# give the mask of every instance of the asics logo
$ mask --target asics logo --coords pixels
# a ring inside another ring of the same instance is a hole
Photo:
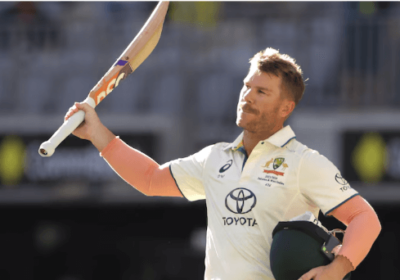
[[[230,160],[224,165],[220,168],[219,173],[222,173],[229,169],[233,163],[233,160],[232,159]]]

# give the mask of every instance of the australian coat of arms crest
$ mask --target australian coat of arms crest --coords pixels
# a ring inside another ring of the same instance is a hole
[[[289,166],[287,165],[289,164],[285,163],[285,158],[277,158],[273,159],[273,157],[271,160],[267,161],[265,165],[261,167],[265,168],[264,169],[264,173],[271,173],[279,176],[283,176],[284,174],[285,169]],[[272,162],[272,169],[270,169],[270,166]]]

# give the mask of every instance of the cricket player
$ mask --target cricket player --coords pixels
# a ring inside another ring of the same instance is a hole
[[[302,276],[300,280],[341,280],[346,274],[355,269],[366,256],[381,230],[381,225],[374,210],[347,182],[341,175],[339,171],[328,159],[297,141],[293,129],[283,124],[301,99],[305,89],[301,69],[292,58],[268,47],[251,58],[249,73],[244,79],[238,102],[236,124],[244,130],[232,143],[219,143],[206,147],[197,153],[185,158],[172,161],[161,166],[141,152],[130,147],[104,126],[93,109],[85,103],[76,103],[66,114],[65,120],[79,110],[86,111],[85,122],[72,133],[80,138],[90,140],[111,167],[126,181],[145,195],[184,197],[191,201],[205,199],[207,207],[208,222],[205,266],[205,279],[235,280],[252,279],[274,280],[270,267],[269,255],[272,238],[272,231],[279,221],[285,221],[309,211],[317,217],[320,209],[325,215],[331,215],[347,226],[342,245],[333,262],[328,265],[315,268]]]

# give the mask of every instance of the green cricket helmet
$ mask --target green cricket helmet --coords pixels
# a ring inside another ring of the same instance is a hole
[[[311,212],[308,212],[289,221],[279,222],[272,232],[273,239],[270,252],[270,262],[271,270],[276,280],[298,280],[304,274],[316,267],[328,265],[334,258],[332,251],[336,246],[341,244],[339,240],[331,233],[326,230],[314,216]],[[343,279],[350,280],[350,273]]]

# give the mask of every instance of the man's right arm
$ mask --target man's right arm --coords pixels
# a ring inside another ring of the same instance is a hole
[[[85,111],[85,121],[72,133],[77,137],[91,141],[96,148],[101,152],[101,155],[108,163],[118,175],[135,188],[146,195],[153,196],[170,196],[183,197],[177,186],[169,170],[169,166],[160,166],[153,160],[139,151],[132,148],[117,137],[101,123],[94,109],[85,103],[75,103],[75,105],[69,109],[65,117],[66,120],[79,110]]]

